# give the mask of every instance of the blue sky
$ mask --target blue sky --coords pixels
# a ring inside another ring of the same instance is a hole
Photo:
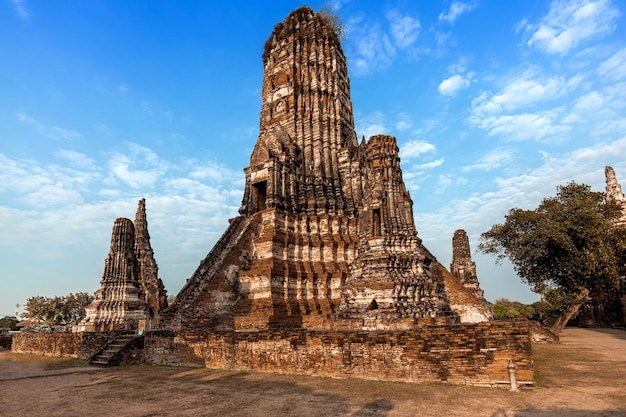
[[[227,226],[227,219],[236,215],[243,195],[244,172],[258,134],[262,73],[261,50],[274,25],[304,3],[297,1],[250,2],[162,1],[76,1],[0,0],[0,197],[0,316],[11,314],[32,295],[51,296],[98,289],[110,243],[111,228],[116,217],[134,218],[138,199],[145,198],[152,246],[168,293],[176,294]],[[446,267],[450,264],[452,235],[457,228],[465,229],[475,250],[480,234],[501,221],[511,207],[534,209],[542,198],[554,195],[558,186],[574,180],[604,191],[604,167],[612,164],[620,181],[626,186],[626,7],[623,2],[603,0],[350,1],[336,1],[333,7],[347,26],[344,48],[347,57],[357,136],[387,133],[397,137],[405,180],[413,198],[417,230],[425,244]],[[488,300],[504,297],[529,302],[537,300],[508,265],[496,266],[493,257],[474,253],[479,280]],[[317,11],[326,1],[307,1]]]

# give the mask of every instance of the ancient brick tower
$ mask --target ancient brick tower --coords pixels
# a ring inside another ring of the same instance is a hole
[[[82,330],[89,331],[118,330],[118,329],[133,330],[137,329],[141,321],[145,321],[145,326],[158,327],[160,314],[167,306],[167,296],[162,282],[158,277],[158,268],[150,242],[145,204],[145,199],[140,199],[138,205],[134,225],[129,219],[119,218],[114,222],[110,251],[105,261],[105,268],[100,288],[95,294],[95,300],[87,309],[87,315],[81,323]]]
[[[180,292],[165,314],[163,325],[172,329],[201,328],[248,330],[291,327],[328,328],[339,322],[371,320],[388,321],[419,318],[458,317],[452,306],[463,303],[474,321],[490,319],[490,312],[446,271],[422,245],[415,228],[411,198],[403,183],[396,141],[392,136],[378,135],[359,143],[354,128],[346,61],[335,29],[329,21],[307,7],[301,7],[277,25],[265,45],[260,132],[246,173],[246,184],[239,217],[232,219],[229,227]]]
[[[617,203],[621,206],[622,210],[622,216],[617,220],[616,224],[626,226],[626,198],[623,193],[620,185],[617,180],[616,175],[614,169],[610,166],[605,166],[606,188],[606,193],[607,199],[613,201]]]
[[[478,298],[482,300],[484,292],[480,289],[476,271],[476,264],[472,260],[469,239],[465,230],[460,229],[455,231],[452,241],[452,262],[450,267],[450,271],[455,278],[467,289]]]
[[[146,214],[145,199],[139,201],[134,223],[135,231],[135,254],[138,265],[138,277],[147,307],[147,314],[154,327],[158,326],[158,321],[159,315],[167,306],[167,295],[162,280],[158,278],[158,267],[154,257],[154,253],[151,247]]]
[[[135,230],[131,220],[124,218],[118,218],[114,222],[109,253],[105,260],[105,266],[100,289],[95,292],[95,301],[86,308],[86,316],[80,323],[81,330],[88,331],[126,330],[137,329],[140,321],[147,319],[146,312],[146,306],[138,276],[138,266],[134,250],[135,244]]]

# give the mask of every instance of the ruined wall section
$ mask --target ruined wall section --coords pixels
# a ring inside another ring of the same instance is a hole
[[[426,326],[408,330],[384,331],[329,330],[323,331],[297,330],[274,330],[254,332],[151,332],[146,335],[144,348],[145,360],[152,363],[201,366],[220,369],[291,374],[301,374],[331,377],[428,383],[437,382],[464,385],[493,386],[508,386],[509,378],[507,366],[511,359],[517,366],[517,381],[527,384],[534,383],[532,349],[527,322],[498,321],[471,325],[448,325]]]

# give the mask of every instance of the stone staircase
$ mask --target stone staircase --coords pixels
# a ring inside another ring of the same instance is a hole
[[[132,352],[143,348],[144,335],[139,335],[133,332],[134,333],[123,333],[117,336],[102,349],[91,357],[89,363],[91,365],[104,367],[113,366],[117,366],[128,361],[129,357],[133,357]]]
[[[165,322],[173,317],[175,313],[181,309],[187,308],[192,305],[195,299],[201,294],[205,284],[211,280],[216,273],[222,266],[228,255],[244,236],[250,225],[257,216],[252,215],[247,217],[241,216],[232,219],[230,225],[214,246],[207,256],[201,261],[199,266],[194,273],[187,281],[176,297],[174,301],[160,318]]]

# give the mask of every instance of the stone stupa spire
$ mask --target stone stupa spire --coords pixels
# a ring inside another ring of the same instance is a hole
[[[616,222],[617,225],[626,225],[626,198],[623,193],[620,185],[616,177],[614,169],[610,166],[605,166],[606,188],[606,195],[608,200],[613,201],[620,205],[622,214]]]
[[[138,279],[142,286],[142,290],[145,301],[147,305],[147,313],[150,319],[154,321],[153,325],[157,325],[160,312],[167,308],[167,295],[162,280],[158,278],[158,268],[150,242],[150,238],[146,213],[145,198],[139,200],[134,224],[135,230],[135,253],[138,265]]]
[[[476,264],[472,260],[469,239],[465,230],[460,229],[455,231],[452,241],[453,254],[450,271],[455,278],[467,289],[478,298],[482,300],[484,292],[479,286],[476,269]]]
[[[145,313],[146,306],[142,294],[142,289],[138,277],[138,266],[134,250],[135,244],[135,233],[132,221],[126,218],[117,218],[114,223],[112,231],[110,250],[105,260],[105,266],[100,288],[95,294],[95,299],[91,305],[86,308],[86,317],[79,323],[82,331],[133,330],[138,328],[140,321],[148,319]]]

